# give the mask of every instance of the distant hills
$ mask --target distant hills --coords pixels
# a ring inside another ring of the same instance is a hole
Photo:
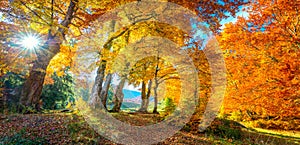
[[[136,91],[132,90],[123,89],[124,97],[124,99],[130,99],[135,98],[141,96],[141,92]]]
[[[124,89],[123,88],[124,98],[123,102],[132,102],[140,104],[141,102],[141,93],[137,91]],[[151,103],[153,101],[153,97],[151,95],[150,100]]]
[[[140,108],[142,100],[141,97],[141,92],[135,91],[133,90],[123,89],[124,97],[123,104],[122,102],[121,109],[125,110],[124,109],[128,110],[135,111]],[[153,103],[154,101],[153,97],[150,97],[150,103]],[[112,109],[113,104],[112,106],[110,106]]]

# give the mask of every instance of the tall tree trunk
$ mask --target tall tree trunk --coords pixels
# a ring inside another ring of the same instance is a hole
[[[92,91],[89,101],[89,105],[94,108],[102,107],[101,106],[101,99],[100,97],[102,89],[102,84],[103,84],[106,66],[106,61],[104,60],[103,59],[100,63],[100,65],[97,70],[97,75],[95,79],[94,85]]]
[[[154,77],[155,82],[154,93],[154,106],[153,113],[158,114],[157,108],[158,104],[158,96],[157,91],[159,84],[158,79],[159,63],[160,58],[159,57],[159,51],[157,51],[157,55],[156,57],[157,61]]]
[[[123,76],[118,86],[117,87],[116,92],[114,96],[115,98],[114,102],[114,106],[112,110],[112,112],[118,112],[120,111],[124,96],[123,92],[122,91],[125,84],[126,78],[124,77]]]
[[[149,80],[148,84],[147,95],[146,93],[147,98],[150,98],[151,93],[152,81],[153,80]]]
[[[66,13],[65,17],[60,24],[62,26],[57,29],[57,31],[53,36],[52,32],[52,28],[50,29],[49,30],[48,39],[46,43],[45,44],[43,49],[36,50],[37,55],[37,59],[33,65],[33,67],[29,74],[29,76],[24,84],[23,88],[22,88],[20,100],[20,104],[24,106],[30,106],[35,108],[39,110],[38,105],[42,91],[44,81],[46,73],[46,69],[49,64],[50,60],[59,52],[62,41],[64,39],[65,33],[69,27],[74,16],[74,14],[76,10],[76,6],[78,2],[78,0],[71,0]]]
[[[141,95],[142,99],[142,101],[141,108],[137,111],[140,112],[147,113],[147,111],[149,104],[149,100],[151,92],[152,80],[150,80],[148,84],[148,90],[146,94],[146,85],[145,81],[142,81],[142,97]]]
[[[155,77],[155,81],[154,94],[154,106],[153,113],[158,114],[157,108],[158,104],[158,96],[157,91],[158,87],[159,83],[158,85],[158,81]]]
[[[106,79],[103,87],[101,91],[100,97],[103,105],[106,110],[107,108],[106,104],[108,93],[108,92],[111,82],[112,78],[112,74],[110,73],[108,73],[106,77]]]
[[[89,103],[91,107],[100,107],[101,104],[99,103],[104,103],[103,104],[105,109],[107,104],[102,102],[104,101],[102,95],[101,95],[103,90],[102,89],[102,85],[104,80],[106,67],[106,60],[102,59],[103,58],[103,54],[101,52],[101,60],[100,65],[97,71],[97,75],[95,79],[95,82],[93,87],[92,92]],[[112,41],[114,39],[110,39],[109,41],[105,43],[103,47],[105,50],[109,50],[111,49]],[[111,28],[110,32],[114,32],[116,22],[115,21],[111,21],[110,30]],[[106,91],[105,89],[104,91]]]
[[[149,80],[148,84],[148,88],[146,96],[147,96],[147,101],[145,105],[146,110],[147,110],[149,105],[151,93],[152,81],[153,80]]]

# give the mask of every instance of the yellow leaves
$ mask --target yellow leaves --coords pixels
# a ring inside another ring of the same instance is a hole
[[[45,25],[43,25],[36,23],[30,23],[30,28],[35,31],[38,32],[39,32],[40,35],[47,34],[49,30],[50,27]]]
[[[82,34],[80,28],[78,27],[74,27],[76,26],[71,25],[69,29],[70,29],[70,34],[71,32],[72,36],[77,37],[81,35]]]
[[[8,72],[8,68],[6,64],[1,64],[1,61],[0,64],[0,76],[1,76],[7,73]]]
[[[173,99],[176,104],[178,104],[180,102],[181,90],[181,84],[180,80],[175,80],[169,79],[171,80],[167,80],[166,83],[166,92],[165,97],[167,97]]]
[[[260,63],[262,64],[266,63],[270,62],[265,59],[261,59]]]
[[[69,46],[61,45],[60,49],[60,53],[62,53],[71,57],[73,57],[74,53],[75,50],[73,49],[77,49],[76,48]]]
[[[77,46],[73,47],[64,45],[61,45],[60,50],[60,52],[55,56],[54,57],[50,62],[47,68],[46,74],[47,73],[49,75],[54,73],[55,72],[56,72],[58,76],[62,76],[64,74],[64,70],[68,67],[71,67],[73,64],[75,52],[77,48],[75,47]]]
[[[183,45],[184,41],[184,35],[185,33],[176,27],[167,24],[151,21],[149,22],[142,22],[138,23],[133,26],[130,27],[130,42],[135,42],[140,40],[145,37],[152,36],[156,36],[165,38],[170,40],[178,44],[179,45]]]

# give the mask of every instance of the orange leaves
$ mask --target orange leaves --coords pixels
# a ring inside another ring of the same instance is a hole
[[[262,111],[268,115],[289,116],[293,116],[296,110],[294,108],[296,104],[292,101],[295,97],[300,95],[298,90],[300,89],[299,81],[300,73],[300,66],[299,59],[300,53],[296,46],[298,42],[293,36],[293,29],[298,26],[294,26],[295,21],[290,19],[297,10],[293,8],[292,3],[287,2],[274,5],[270,5],[271,1],[260,1],[257,3],[253,3],[250,12],[249,19],[239,19],[236,24],[228,24],[224,30],[218,38],[221,48],[225,53],[226,64],[228,72],[228,85],[225,103],[225,110],[230,111],[240,109],[244,111],[254,106],[258,107],[260,110],[251,109],[259,114]],[[249,23],[251,26],[249,30]],[[273,21],[268,20],[273,19]]]
[[[54,80],[49,76],[51,75],[46,75],[44,82],[44,85],[50,84],[54,84]]]

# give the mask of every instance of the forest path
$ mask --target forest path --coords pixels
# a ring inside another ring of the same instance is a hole
[[[0,144],[111,144],[117,144],[106,139],[94,131],[86,122],[82,116],[78,115],[78,113],[49,113],[47,114],[23,114],[0,115]],[[186,127],[172,136],[162,142],[158,143],[159,145],[170,144],[279,144],[299,144],[299,140],[294,138],[282,138],[257,132],[249,131],[243,128],[239,128],[230,124],[231,128],[227,128],[219,119],[213,123],[212,130],[213,134],[209,134],[209,132],[203,133],[194,133],[187,131],[190,128]],[[152,114],[131,114],[122,112],[124,113],[112,113],[112,116],[124,122],[137,126],[141,126],[154,124],[163,120],[163,116]],[[226,135],[228,135],[240,132],[240,138],[236,139],[224,137],[219,137],[221,132],[225,130],[220,130],[221,128],[225,128]]]

